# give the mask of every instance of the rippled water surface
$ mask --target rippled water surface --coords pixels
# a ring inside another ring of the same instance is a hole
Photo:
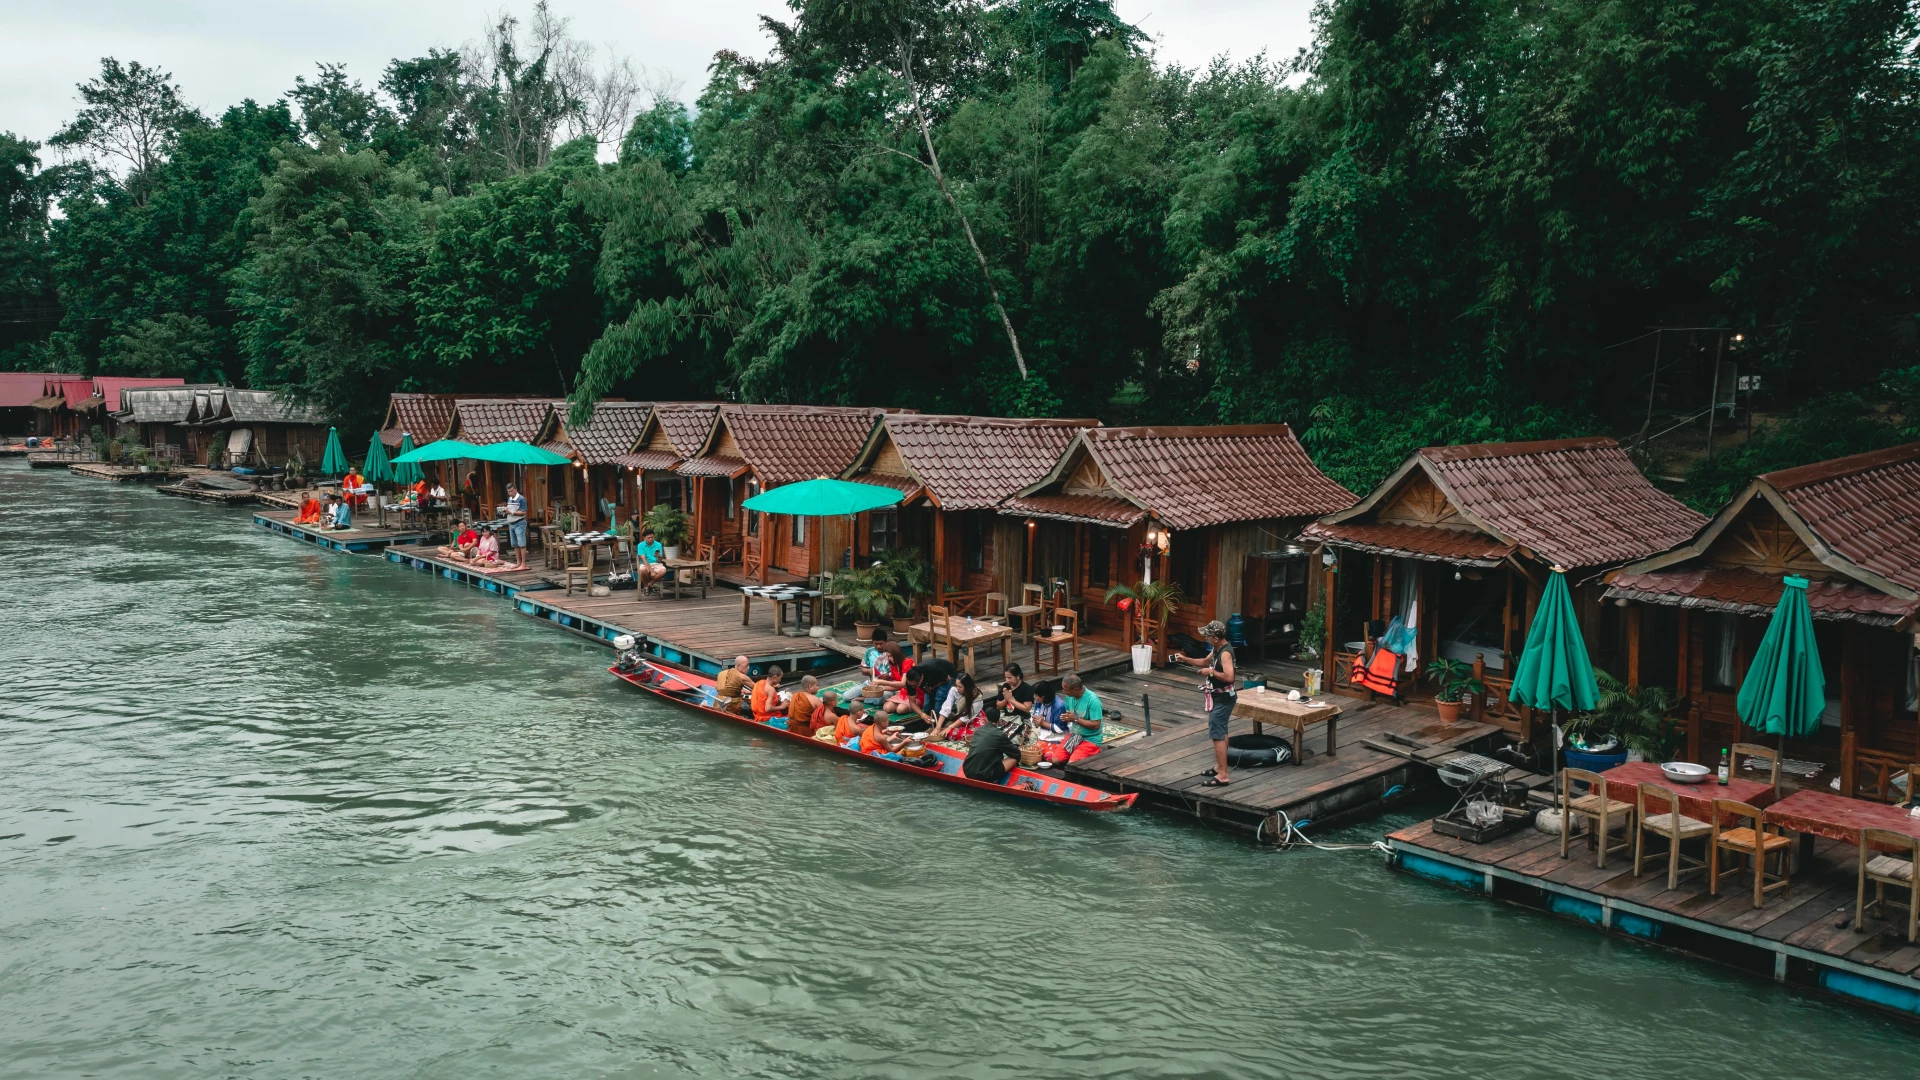
[[[472,592],[372,559],[320,554],[252,527],[244,514],[46,471],[0,461],[0,1075],[140,1077],[618,1076],[1667,1077],[1682,1054],[1690,1076],[1911,1075],[1915,1030],[1825,1000],[1393,875],[1367,853],[1269,853],[1161,816],[1104,817],[1013,805],[762,742],[641,698],[603,673],[608,654]],[[1370,840],[1389,822],[1371,822],[1338,838]]]

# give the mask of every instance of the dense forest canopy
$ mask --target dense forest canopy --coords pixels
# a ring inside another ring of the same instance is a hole
[[[945,411],[1096,416],[1121,421],[1293,423],[1331,474],[1360,489],[1422,444],[1651,430],[1701,413],[1723,361],[1760,378],[1760,436],[1693,468],[1691,497],[1707,503],[1753,471],[1920,436],[1915,281],[1920,252],[1920,67],[1914,6],[1894,0],[1734,0],[1718,4],[1576,0],[1327,0],[1309,53],[1187,70],[1154,62],[1149,41],[1102,0],[795,0],[758,48],[717,54],[692,110],[664,92],[645,100],[629,64],[586,48],[545,4],[492,25],[475,45],[391,62],[371,86],[328,63],[269,105],[246,100],[211,118],[187,106],[164,70],[111,58],[80,92],[80,112],[46,144],[0,136],[0,367],[219,378],[292,391],[365,428],[395,389],[898,405]]]

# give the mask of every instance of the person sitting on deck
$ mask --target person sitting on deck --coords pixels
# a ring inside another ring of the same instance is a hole
[[[295,520],[294,524],[320,524],[322,519],[322,505],[319,499],[309,493],[302,502]]]
[[[905,674],[910,665],[899,646],[887,638],[884,631],[876,630],[872,643],[862,667],[869,674],[868,693],[878,697],[902,689],[905,684]]]
[[[997,688],[995,697],[985,703],[984,712],[989,721],[998,723],[1005,719],[1022,719],[1032,712],[1035,695],[1034,686],[1025,682],[1023,670],[1018,664],[1009,664],[1004,670],[1001,684]]]
[[[915,667],[907,672],[903,687],[882,704],[882,714],[887,717],[902,717],[901,724],[908,732],[928,731],[933,726],[934,694],[944,689],[945,683],[937,671],[929,671],[935,662],[930,661],[925,665]]]
[[[962,765],[962,772],[967,778],[994,784],[1005,783],[1012,770],[1018,765],[1020,748],[999,724],[983,723],[973,735]]]
[[[802,676],[799,687],[790,697],[787,712],[787,731],[811,738],[814,730],[815,717],[820,715],[817,678],[810,674]],[[826,722],[823,716],[821,722]]]
[[[1059,684],[1051,679],[1033,684],[1033,699],[1028,710],[1036,730],[1051,732],[1065,731],[1067,725],[1061,716],[1063,709],[1058,692]]]
[[[432,508],[444,508],[448,496],[444,487],[437,479],[433,484],[429,492]]]
[[[746,714],[746,696],[752,685],[749,656],[739,655],[735,660],[733,666],[719,673],[716,682],[716,707],[727,713]]]
[[[357,508],[364,508],[367,496],[358,492],[368,484],[363,475],[354,469],[350,468],[342,479],[342,490],[347,496],[347,501]]]
[[[450,543],[439,548],[437,553],[449,559],[469,560],[478,544],[479,534],[470,523]]]
[[[653,530],[644,529],[634,549],[637,588],[644,589],[658,585],[670,572],[664,564],[664,547],[659,543]]]
[[[351,529],[351,507],[347,500],[338,494],[329,494],[330,503],[328,527],[337,530]]]
[[[877,626],[873,631],[869,645],[860,664],[860,670],[870,683],[882,677],[877,672],[878,667],[886,662],[881,645],[889,640],[888,631]]]
[[[497,537],[493,528],[483,526],[480,530],[480,537],[474,553],[474,561],[491,566],[499,563],[499,546]]]
[[[1078,762],[1101,752],[1104,739],[1104,707],[1098,696],[1085,686],[1077,674],[1071,674],[1062,679],[1059,700],[1063,710],[1062,719],[1067,722],[1070,734],[1065,741],[1051,745],[1044,758],[1056,766]]]
[[[757,722],[766,723],[779,719],[784,727],[779,694],[779,686],[785,673],[778,665],[768,668],[766,676],[753,686],[750,702],[752,718]]]
[[[936,740],[947,738],[963,738],[972,734],[983,715],[984,702],[972,675],[961,673],[953,685],[949,688],[944,700],[935,712],[937,719],[930,738]]]

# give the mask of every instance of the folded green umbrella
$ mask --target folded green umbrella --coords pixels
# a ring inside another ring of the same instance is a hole
[[[783,485],[746,500],[742,505],[747,509],[760,512],[799,516],[831,516],[850,515],[899,503],[904,497],[901,491],[880,486],[826,478],[820,478]]]
[[[376,430],[371,439],[362,470],[362,474],[368,482],[389,482],[395,479],[394,471],[390,463],[379,434]]]
[[[413,460],[400,461],[397,456],[393,467],[394,479],[399,483],[410,486],[424,479],[424,474],[417,462]],[[398,452],[400,458],[412,453],[415,449],[410,433],[403,433]]]
[[[1826,704],[1825,683],[1807,596],[1808,579],[1795,575],[1785,576],[1782,595],[1738,691],[1736,705],[1739,716],[1748,726],[1765,733],[1799,738],[1817,733]]]
[[[436,441],[418,449],[404,452],[392,459],[395,465],[404,465],[420,462],[462,459],[478,459],[482,447],[462,440],[444,439]]]
[[[341,476],[350,470],[350,464],[344,454],[336,428],[330,427],[320,471],[326,475]]]
[[[1563,572],[1554,571],[1546,585],[1515,671],[1510,698],[1537,709],[1559,709],[1575,712],[1593,710],[1598,704],[1598,687]]]

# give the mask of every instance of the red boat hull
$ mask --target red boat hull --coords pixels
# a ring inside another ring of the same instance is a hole
[[[714,682],[710,677],[653,661],[643,661],[640,668],[628,672],[612,666],[610,672],[628,683],[661,697],[716,718],[755,729],[761,735],[778,737],[795,744],[930,779],[1030,801],[1059,804],[1092,811],[1116,811],[1131,808],[1138,794],[1118,795],[1071,782],[1045,771],[1015,768],[1005,783],[995,784],[967,777],[959,770],[964,755],[947,747],[929,746],[929,754],[936,757],[939,768],[891,760],[794,733],[703,704],[702,697],[710,698]]]

